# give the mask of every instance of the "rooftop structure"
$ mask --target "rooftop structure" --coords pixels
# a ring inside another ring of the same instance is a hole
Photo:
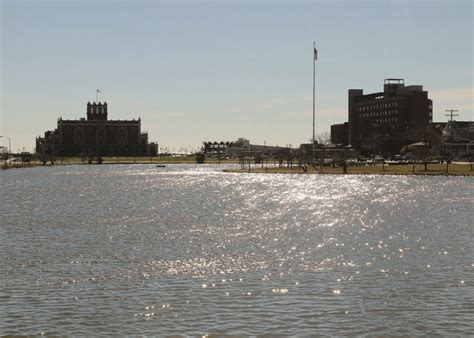
[[[107,103],[95,102],[92,103],[88,102],[86,111],[87,121],[84,117],[77,120],[64,120],[60,117],[57,122],[57,129],[45,132],[44,137],[38,137],[36,140],[36,152],[40,154],[55,156],[155,156],[157,151],[156,144],[148,144],[148,134],[141,131],[141,120],[108,120],[108,108]]]
[[[386,148],[385,143],[392,143],[385,151],[395,151],[400,146],[402,134],[407,131],[428,126],[432,120],[432,101],[428,97],[428,92],[423,90],[423,86],[419,85],[406,86],[403,79],[396,79],[390,78],[384,80],[383,92],[364,94],[363,89],[348,89],[348,120],[347,125],[342,124],[331,126],[331,139],[333,143],[341,143],[345,145],[350,145],[356,149],[363,149],[368,150],[373,147],[374,142],[378,143],[377,148]]]

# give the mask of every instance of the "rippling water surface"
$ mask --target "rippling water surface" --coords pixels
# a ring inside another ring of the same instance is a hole
[[[96,335],[209,334],[250,335],[264,334],[379,335],[468,335],[474,333],[474,272],[473,179],[468,177],[443,177],[231,174],[221,172],[224,166],[171,165],[162,169],[147,165],[89,166],[85,165],[0,171],[1,188],[0,265],[0,334]]]

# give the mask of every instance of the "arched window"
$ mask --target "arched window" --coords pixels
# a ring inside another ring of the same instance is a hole
[[[126,145],[127,143],[127,132],[125,128],[120,128],[117,133],[117,144],[122,145]]]
[[[84,131],[82,127],[76,127],[74,131],[74,144],[78,144],[81,145],[85,143],[84,140]]]
[[[98,128],[96,132],[96,144],[101,145],[106,144],[106,137],[105,130],[102,128]]]

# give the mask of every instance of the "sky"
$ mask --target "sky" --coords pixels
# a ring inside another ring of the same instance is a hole
[[[1,58],[1,88],[0,145],[6,146],[8,136],[13,150],[33,151],[36,137],[56,128],[58,118],[75,119],[86,117],[86,102],[96,100],[96,89],[100,89],[99,100],[108,102],[110,119],[126,120],[141,117],[143,131],[148,131],[150,141],[158,142],[160,148],[178,151],[197,149],[205,141],[233,141],[242,136],[257,144],[297,146],[310,140],[312,135],[313,40],[320,54],[316,64],[316,135],[329,133],[330,125],[347,121],[347,90],[360,87],[366,93],[382,91],[384,78],[403,78],[406,85],[422,85],[433,101],[433,121],[447,121],[445,109],[458,109],[458,120],[472,120],[474,114],[473,1],[404,1],[243,1],[115,1],[111,0],[95,1],[42,1],[0,0]]]

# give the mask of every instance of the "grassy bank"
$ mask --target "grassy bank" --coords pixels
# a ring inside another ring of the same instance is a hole
[[[182,156],[178,157],[164,156],[162,157],[102,157],[103,161],[102,164],[195,164],[197,159],[193,156]],[[80,158],[66,158],[60,159],[55,164],[88,164],[88,162]],[[222,160],[220,161],[216,159],[206,159],[205,164],[232,163],[238,163],[238,160]],[[96,164],[96,161],[91,162]]]
[[[41,163],[37,162],[25,162],[23,163],[19,162],[15,162],[9,163],[5,162],[1,164],[1,169],[11,169],[30,168],[40,166],[41,166]]]
[[[407,164],[403,165],[377,166],[353,166],[347,167],[347,174],[369,174],[392,175],[446,175],[446,164],[429,164],[426,171],[423,165],[416,165],[414,169],[412,165]],[[323,167],[323,169],[309,167],[306,173],[302,168],[296,167],[289,168],[285,167],[280,168],[276,167],[263,168],[260,166],[254,166],[249,171],[248,167],[244,169],[231,169],[225,170],[226,172],[247,173],[266,173],[289,174],[344,174],[343,168]],[[469,164],[456,164],[450,164],[448,168],[448,175],[470,176],[474,176],[474,172]]]
[[[427,169],[421,164],[416,165],[414,169],[411,164],[397,165],[386,165],[383,167],[379,165],[374,166],[370,165],[352,166],[347,167],[347,174],[369,174],[392,175],[446,175],[446,164],[437,164],[428,164]],[[230,169],[224,170],[225,172],[244,173],[264,173],[287,174],[344,174],[343,168],[339,167],[335,168],[327,166],[322,168],[324,169],[308,167],[306,173],[302,168],[296,167],[274,167],[262,168],[262,166],[252,164],[250,171],[247,166],[245,169]],[[196,164],[195,157],[104,157],[102,164]],[[448,170],[448,175],[470,176],[474,176],[474,172],[469,164],[462,164],[454,163],[449,165]],[[22,162],[2,163],[2,169],[27,168],[42,166],[43,163],[36,161],[21,163]],[[87,161],[79,157],[57,158],[54,165],[88,165]],[[236,159],[222,160],[212,159],[206,159],[205,164],[235,164],[240,162]],[[49,161],[46,166],[52,166]],[[93,165],[97,164],[94,160]]]
[[[164,157],[103,157],[102,160],[103,160],[102,164],[180,164],[195,164],[196,160],[194,156],[175,157],[168,156]],[[56,158],[53,165],[51,162],[47,162],[46,166],[57,165],[85,165],[89,164],[86,159],[79,157],[66,157],[64,158]],[[5,162],[1,164],[3,169],[27,168],[39,166],[44,166],[40,161],[32,161],[30,162],[13,162],[11,163]],[[214,159],[206,159],[205,164],[213,164],[238,163],[237,159],[220,160]],[[97,164],[95,158],[92,164]]]

